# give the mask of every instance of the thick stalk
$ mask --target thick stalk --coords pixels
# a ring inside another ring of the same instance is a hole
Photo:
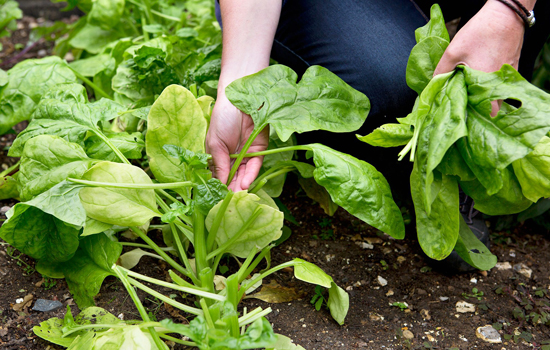
[[[262,131],[267,125],[267,123],[266,123],[253,131],[237,157],[230,171],[226,185],[230,184],[247,152],[250,147],[255,139]]]
[[[200,282],[192,272],[187,270],[180,265],[169,256],[165,252],[161,250],[159,246],[155,243],[137,227],[129,227],[133,231],[162,257],[175,269],[187,277],[193,280],[194,283],[200,285]]]
[[[235,192],[229,191],[223,201],[215,217],[207,238],[207,251],[211,251],[213,248],[218,229],[220,225],[222,220]]]
[[[199,316],[203,314],[203,310],[195,308],[176,301],[152,289],[129,277],[128,278],[129,282],[134,286],[159,299],[174,307],[186,312]]]
[[[116,188],[129,189],[171,189],[185,187],[189,187],[193,186],[193,183],[188,181],[184,182],[168,183],[154,183],[146,184],[124,183],[98,182],[94,181],[83,180],[71,178],[68,178],[69,181],[92,187]]]
[[[197,210],[195,210],[194,214],[194,238],[193,245],[194,243],[195,256],[196,270],[199,275],[205,268],[210,268],[208,262],[209,258],[207,257],[206,236],[206,230],[204,220],[204,215]],[[201,285],[204,287],[209,287],[207,286]]]
[[[240,267],[236,274],[237,274],[239,283],[241,282],[241,281],[240,277],[244,274],[250,264],[253,260],[255,255],[256,255],[257,250],[255,249],[254,249],[250,251],[249,254],[246,259]]]
[[[227,300],[233,305],[235,310],[237,310],[237,305],[240,300],[239,295],[239,286],[238,281],[236,275],[232,275],[227,278],[226,282]],[[240,333],[239,330],[239,322],[237,316],[235,312],[235,315],[229,318],[231,335],[234,337],[238,337]]]
[[[120,267],[118,267],[127,273],[127,275],[147,282],[155,284],[160,286],[169,288],[198,296],[209,299],[220,301],[224,301],[226,297],[213,293],[209,292],[196,288],[186,287],[164,281],[143,275],[127,269]]]
[[[126,164],[130,164],[129,160],[125,157],[119,149],[111,143],[111,142],[102,132],[97,129],[92,130],[92,132],[93,132],[108,145],[108,147],[112,149],[115,154],[122,162]]]
[[[258,207],[239,230],[236,234],[223,244],[215,250],[208,254],[207,259],[208,260],[212,259],[219,254],[222,254],[242,236],[248,228],[262,212],[262,208]]]
[[[272,312],[272,311],[271,307],[268,307],[268,308],[259,312],[252,316],[248,317],[244,320],[239,320],[239,326],[242,327],[255,321],[260,318],[265,316]]]
[[[177,251],[179,254],[180,258],[183,262],[185,266],[188,271],[192,271],[192,269],[188,259],[187,255],[175,226],[173,223],[170,223],[170,226],[174,240],[176,243]]]
[[[87,85],[90,87],[102,97],[112,100],[114,99],[110,96],[103,90],[98,86],[95,84],[90,80],[84,76],[68,65],[67,65],[73,72],[77,78],[81,80]]]
[[[140,315],[145,322],[150,322],[150,319],[145,308],[144,307],[135,290],[130,283],[129,278],[115,265],[111,268],[122,282],[130,296],[137,308]],[[154,327],[147,327],[158,349],[167,349],[166,345],[160,338]]]
[[[215,325],[209,311],[208,306],[206,302],[206,300],[202,299],[199,302],[204,313],[204,316],[207,324],[210,329],[215,329]]]

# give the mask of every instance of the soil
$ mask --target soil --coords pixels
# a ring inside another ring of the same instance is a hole
[[[344,326],[337,325],[324,307],[318,312],[310,302],[315,293],[314,287],[294,279],[292,270],[283,270],[269,277],[265,284],[273,280],[283,288],[292,289],[303,298],[282,303],[271,304],[255,299],[245,299],[241,305],[249,310],[258,306],[274,309],[267,317],[277,332],[288,336],[308,350],[357,349],[520,349],[531,348],[540,349],[550,338],[550,327],[533,321],[528,315],[548,313],[550,282],[550,236],[547,230],[528,222],[510,224],[511,218],[490,218],[492,251],[501,263],[522,264],[533,273],[529,277],[510,269],[493,268],[489,271],[450,275],[433,267],[430,260],[424,256],[416,240],[413,223],[408,225],[406,239],[397,241],[359,221],[340,209],[331,217],[305,195],[295,179],[290,178],[281,199],[300,225],[285,222],[292,230],[291,237],[271,252],[273,265],[298,257],[316,264],[332,276],[337,284],[349,292],[350,308]],[[31,328],[52,317],[63,317],[69,305],[73,314],[79,313],[64,280],[45,280],[34,269],[34,262],[2,242],[0,246],[0,349],[62,349],[35,336]],[[120,282],[115,277],[107,277],[96,300],[97,305],[124,319],[139,318],[136,310]],[[186,316],[144,295],[139,294],[151,314],[158,319],[170,318],[186,323]],[[166,276],[168,268],[165,263],[145,256],[135,270],[150,276]],[[503,339],[503,344],[490,344],[476,337],[476,328],[494,324]],[[65,307],[47,313],[31,310],[38,298],[61,301]],[[13,139],[13,134],[0,137],[0,164],[4,169],[16,161],[6,157],[6,149]],[[474,304],[475,312],[458,313],[455,306],[459,300]],[[5,219],[4,213],[15,201],[1,201],[0,218]],[[26,297],[31,301],[20,310],[15,300]],[[28,29],[33,19],[22,19],[21,30]],[[408,304],[404,309],[391,305],[397,302]],[[11,38],[13,44],[22,37],[16,33]],[[160,233],[153,233],[153,238],[161,242]],[[1,57],[5,61],[17,53]],[[381,286],[381,276],[388,284]],[[36,57],[39,51],[28,51]],[[168,289],[159,291],[169,295]],[[234,263],[226,261],[231,269]],[[25,125],[19,125],[16,129],[21,130]]]

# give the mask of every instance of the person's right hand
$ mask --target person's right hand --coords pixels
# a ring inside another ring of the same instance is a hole
[[[206,139],[206,152],[212,154],[212,163],[211,168],[213,175],[223,183],[227,183],[229,173],[234,160],[229,157],[230,154],[239,153],[255,127],[251,117],[233,106],[224,94],[219,93],[212,114],[210,125]],[[250,158],[244,158],[240,166],[229,187],[232,191],[238,191],[248,189],[257,176],[262,165],[263,157],[254,157]],[[263,151],[267,149],[269,141],[269,132],[267,127],[261,134],[257,136],[247,153]]]

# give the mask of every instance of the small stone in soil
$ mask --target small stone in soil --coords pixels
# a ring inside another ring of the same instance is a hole
[[[4,215],[7,212],[12,208],[8,206],[4,206],[0,208],[0,214]]]
[[[47,312],[53,311],[63,307],[63,305],[60,301],[41,299],[37,299],[37,300],[32,310],[36,311]]]
[[[449,297],[439,297],[440,301],[444,301],[442,302],[447,301],[449,300]]]
[[[410,331],[408,330],[404,330],[403,333],[404,338],[409,339],[409,340],[414,338],[414,334]]]
[[[488,326],[478,327],[476,330],[476,336],[481,339],[487,342],[492,343],[502,343],[501,337],[497,330],[490,325],[486,325]]]
[[[430,314],[429,316],[429,311],[425,309],[422,309],[420,312],[420,313],[424,320],[430,320],[431,318]]]
[[[356,244],[357,244],[363,249],[372,249],[370,250],[374,249],[374,246],[371,244],[364,242],[356,242]]]
[[[513,268],[509,262],[498,262],[497,264],[496,262],[495,268],[498,270],[509,270]]]
[[[522,263],[520,263],[513,266],[514,271],[515,271],[529,279],[531,278],[532,274],[532,270],[524,264]]]
[[[475,305],[468,303],[464,301],[458,301],[456,304],[456,311],[460,313],[471,313],[475,312]]]
[[[392,296],[394,295],[394,291],[390,289],[386,294],[387,297]]]
[[[383,287],[387,285],[387,280],[380,276],[378,276],[377,279],[379,284]]]
[[[477,284],[478,281],[475,277],[471,279],[470,282],[474,284]]]

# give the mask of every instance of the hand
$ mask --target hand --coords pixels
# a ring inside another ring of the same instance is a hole
[[[223,93],[219,94],[213,110],[210,125],[206,139],[206,151],[212,155],[212,164],[211,168],[214,176],[224,183],[227,182],[229,173],[234,160],[230,159],[229,155],[239,153],[251,134],[254,128],[254,124],[250,116],[242,112],[232,105]],[[240,166],[229,187],[232,191],[238,191],[248,189],[257,176],[262,165],[263,157],[254,157],[250,158],[244,158]],[[267,149],[269,141],[269,132],[267,127],[254,141],[248,151],[249,153],[263,151]]]
[[[455,36],[446,50],[435,71],[434,75],[453,71],[457,65],[464,65],[480,71],[491,72],[499,70],[503,64],[509,64],[517,69],[523,42],[524,28],[523,21],[510,8],[498,1],[489,0],[483,7]],[[493,100],[493,106],[492,117],[499,111],[499,103]]]

